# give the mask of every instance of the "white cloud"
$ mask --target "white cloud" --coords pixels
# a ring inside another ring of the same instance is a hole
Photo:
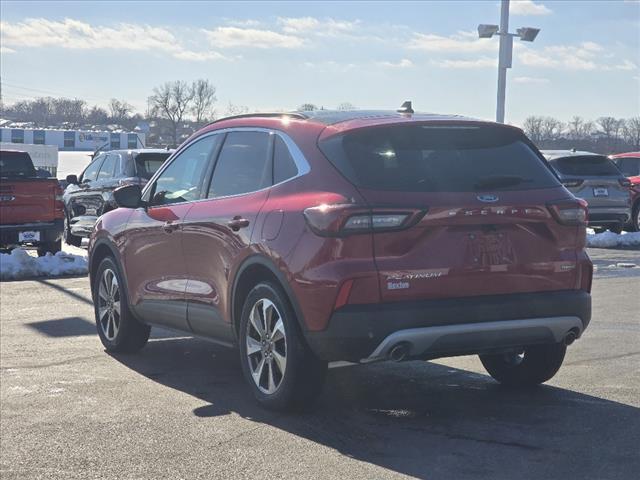
[[[475,69],[482,68],[497,67],[497,59],[484,56],[476,59],[456,59],[434,60],[430,61],[432,65],[443,68],[462,69]]]
[[[210,51],[204,52],[192,51],[182,46],[172,32],[166,29],[142,24],[121,23],[111,27],[90,24],[69,18],[59,21],[48,20],[43,18],[31,18],[19,23],[0,22],[1,41],[3,46],[35,48],[40,47],[56,47],[69,49],[88,50],[102,49],[162,52],[179,59],[198,61],[225,58],[222,54]]]
[[[459,31],[458,33],[450,36],[444,36],[433,34],[414,33],[413,37],[408,44],[408,48],[418,50],[433,52],[474,52],[497,51],[498,47],[498,41],[489,39],[479,39],[476,32],[464,31]]]
[[[404,58],[406,59],[401,59],[400,61],[393,63],[395,62],[386,61],[378,62],[375,64],[382,67],[395,68],[406,68],[413,67],[414,65],[412,61],[408,59]]]
[[[519,62],[527,66],[533,67],[588,71],[599,70],[631,70],[638,67],[633,62],[626,60],[616,66],[602,61],[612,57],[603,46],[594,42],[583,42],[577,45],[561,45],[549,46],[539,49],[534,46],[529,47],[519,43],[514,54],[514,61]]]
[[[531,0],[512,0],[510,3],[510,13],[514,15],[529,15],[533,16],[548,15],[552,13],[552,10],[547,7],[543,4],[535,2]]]
[[[302,38],[292,35],[284,34],[269,30],[247,28],[229,27],[219,27],[214,30],[201,30],[208,38],[213,47],[218,48],[250,47],[263,49],[276,48],[298,48],[303,46],[304,42]]]
[[[516,83],[527,84],[547,84],[549,83],[549,79],[545,78],[536,77],[518,76],[520,77],[514,77],[513,81]]]
[[[352,33],[357,29],[360,23],[359,21],[336,20],[332,18],[320,19],[308,16],[306,17],[279,17],[278,22],[282,27],[282,31],[289,34],[312,33],[322,36],[338,36]]]
[[[3,45],[0,45],[0,55],[3,54],[9,54],[16,53],[16,51],[14,49],[7,47]]]

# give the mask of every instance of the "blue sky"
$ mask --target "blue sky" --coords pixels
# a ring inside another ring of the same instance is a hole
[[[43,94],[76,96],[104,106],[110,97],[125,99],[142,111],[154,86],[170,80],[209,78],[218,89],[218,111],[223,114],[229,102],[258,110],[290,110],[307,101],[330,108],[347,101],[360,108],[395,108],[409,98],[417,109],[492,119],[495,114],[497,39],[479,40],[475,32],[478,23],[499,23],[499,1],[385,2],[52,2],[0,2],[2,96],[6,103]],[[534,44],[515,41],[513,67],[508,74],[506,121],[519,125],[527,115],[550,115],[566,121],[575,114],[591,119],[604,115],[627,117],[640,115],[640,3],[636,1],[572,1],[527,0],[511,2],[510,31],[524,25],[542,29]]]

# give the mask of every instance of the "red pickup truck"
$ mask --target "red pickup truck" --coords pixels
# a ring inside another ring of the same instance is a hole
[[[28,153],[17,151],[1,150],[0,155],[0,249],[10,249],[23,245],[37,248],[39,257],[49,252],[55,253],[61,250],[61,243],[64,221],[64,215],[61,186],[56,178],[40,178]]]

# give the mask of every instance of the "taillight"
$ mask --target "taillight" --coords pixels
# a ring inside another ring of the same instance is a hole
[[[573,180],[563,180],[562,183],[565,187],[572,188],[577,187],[583,184],[585,180],[579,179],[575,179]]]
[[[623,179],[619,179],[619,182],[622,187],[626,187],[627,188],[631,187],[632,184],[630,180],[626,178],[621,178]]]
[[[586,225],[588,220],[588,205],[586,201],[582,199],[576,199],[574,200],[565,200],[548,204],[548,208],[559,223],[565,225]]]
[[[305,209],[304,214],[306,220],[311,229],[317,234],[323,236],[341,236],[359,233],[397,230],[407,228],[415,224],[425,214],[426,210],[375,208],[370,208],[348,204],[328,205],[325,204]]]

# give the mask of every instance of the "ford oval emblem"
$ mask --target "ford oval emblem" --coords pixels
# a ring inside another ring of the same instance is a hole
[[[478,195],[477,198],[480,201],[487,203],[493,203],[498,201],[499,197],[496,195],[487,194],[485,195]]]

